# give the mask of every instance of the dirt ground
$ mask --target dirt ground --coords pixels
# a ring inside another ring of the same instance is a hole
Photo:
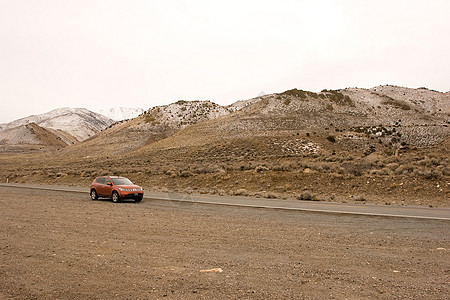
[[[113,203],[109,201],[91,201],[87,194],[20,189],[0,187],[0,299],[293,299],[446,299],[450,294],[450,222],[446,221],[354,216],[212,206],[195,204],[184,205],[146,200],[141,203]]]

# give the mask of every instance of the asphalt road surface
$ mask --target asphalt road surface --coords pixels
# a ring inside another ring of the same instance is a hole
[[[270,204],[266,199],[228,198],[217,197],[221,201],[238,201],[227,205],[199,204],[212,201],[199,196],[171,194],[154,195],[140,203],[125,202],[116,204],[109,201],[91,201],[86,189],[71,188],[58,191],[51,187],[26,188],[2,185],[0,189],[0,299],[305,299],[448,299],[450,294],[450,223],[445,215],[432,219],[425,216],[392,217],[335,212],[329,213],[282,208],[272,209],[258,209],[236,205],[247,205],[254,200],[257,208]],[[323,203],[311,203],[322,209],[328,205]],[[330,205],[333,211],[341,205]],[[353,205],[342,205],[347,210]],[[274,200],[280,207],[281,200]]]
[[[242,207],[264,208],[299,211],[360,215],[373,216],[399,217],[425,219],[450,220],[450,208],[446,208],[411,206],[377,205],[340,203],[309,201],[258,198],[230,196],[204,195],[183,194],[175,193],[149,192],[146,190],[144,199],[151,200],[169,201],[173,203],[179,202],[180,205],[199,204],[209,204]],[[4,184],[0,183],[0,186],[9,187],[33,188],[34,189],[89,193],[88,188],[84,187],[55,186],[43,185],[13,184]]]

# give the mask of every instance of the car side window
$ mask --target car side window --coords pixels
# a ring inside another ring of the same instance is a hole
[[[97,183],[101,184],[105,184],[106,179],[104,178],[97,178],[96,182],[97,180]]]

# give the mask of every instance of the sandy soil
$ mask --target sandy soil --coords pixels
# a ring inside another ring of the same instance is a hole
[[[450,222],[442,221],[336,215],[222,207],[193,204],[188,206],[144,200],[141,204],[127,203],[114,204],[109,201],[91,201],[86,194],[17,189],[0,187],[0,299],[222,299],[229,298],[252,299],[426,299],[444,299],[450,295]],[[219,267],[223,272],[201,272]]]

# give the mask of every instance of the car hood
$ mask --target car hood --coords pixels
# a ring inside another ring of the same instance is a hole
[[[126,189],[137,189],[137,188],[141,189],[141,187],[137,185],[115,185],[115,186]]]

